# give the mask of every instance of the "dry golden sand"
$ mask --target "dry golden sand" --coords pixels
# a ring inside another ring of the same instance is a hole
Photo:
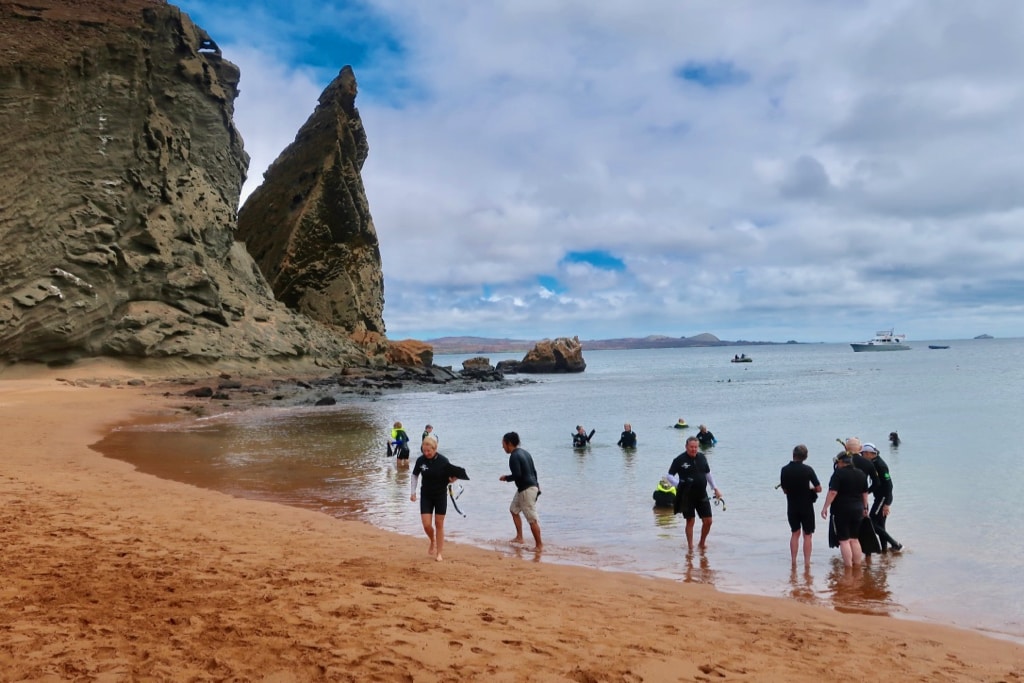
[[[144,475],[88,449],[112,424],[169,406],[153,388],[72,386],[51,376],[33,379],[0,377],[0,408],[4,440],[0,466],[0,681],[247,681],[821,681],[881,678],[891,681],[1021,681],[1024,677],[1024,646],[946,627],[872,616],[851,615],[780,599],[719,594],[710,587],[549,564],[455,544],[447,545],[443,564],[427,556],[426,540],[401,536],[314,512],[232,497]]]

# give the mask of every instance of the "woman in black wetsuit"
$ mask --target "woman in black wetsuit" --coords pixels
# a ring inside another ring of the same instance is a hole
[[[421,475],[423,480],[420,492],[420,511],[423,528],[430,542],[428,554],[433,555],[438,562],[443,560],[442,554],[444,542],[444,523],[447,507],[447,487],[457,479],[449,476],[451,465],[446,457],[437,452],[437,439],[429,434],[421,443],[422,455],[417,458],[411,477],[411,501],[417,502],[416,488]]]

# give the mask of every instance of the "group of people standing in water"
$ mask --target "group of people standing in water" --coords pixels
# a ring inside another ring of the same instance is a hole
[[[874,445],[851,436],[833,460],[834,468],[820,516],[829,520],[830,546],[839,548],[845,567],[860,565],[866,553],[902,550],[902,545],[889,535],[885,527],[894,498],[890,471]],[[675,457],[654,492],[655,507],[672,507],[674,514],[683,514],[688,549],[705,548],[713,520],[709,486],[716,503],[725,504],[703,449],[718,442],[705,425],[700,425],[698,434],[687,438],[684,452]],[[428,423],[421,437],[421,454],[414,463],[410,485],[410,501],[419,502],[422,526],[430,542],[429,552],[438,562],[443,559],[444,527],[448,498],[454,502],[451,485],[460,478],[467,478],[464,470],[453,465],[437,451],[438,437]],[[778,487],[787,496],[787,518],[791,529],[790,554],[794,566],[801,552],[806,565],[810,564],[813,534],[816,528],[814,505],[823,488],[813,468],[806,464],[808,449],[802,443],[793,448],[792,461],[781,469]],[[512,543],[524,543],[523,517],[529,526],[537,551],[543,547],[536,501],[541,493],[535,464],[529,452],[522,448],[517,432],[507,432],[502,438],[502,449],[509,457],[509,473],[501,475],[498,480],[516,484],[516,492],[509,507],[516,533]],[[401,422],[395,422],[388,445],[389,454],[395,453],[399,466],[409,467],[409,438]],[[573,447],[586,446],[597,432],[577,425],[573,438]],[[624,423],[618,446],[634,449],[637,438],[629,423]],[[701,519],[699,538],[694,540],[697,517]]]
[[[904,547],[887,533],[886,524],[893,501],[893,486],[889,469],[873,443],[861,443],[860,438],[852,437],[843,442],[844,449],[833,458],[834,470],[828,482],[828,492],[820,513],[821,518],[829,521],[830,546],[838,546],[845,566],[850,567],[860,565],[865,555],[875,552],[898,551]],[[796,564],[801,547],[805,565],[810,563],[815,520],[813,505],[822,487],[813,469],[805,463],[808,456],[807,447],[801,444],[794,448],[792,461],[781,469],[779,486],[787,496],[787,515],[791,530],[790,549],[792,564]],[[869,503],[869,492],[874,499]]]

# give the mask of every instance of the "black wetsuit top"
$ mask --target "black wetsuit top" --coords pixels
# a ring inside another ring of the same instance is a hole
[[[421,476],[421,495],[446,495],[448,482],[448,469],[450,464],[447,458],[440,453],[436,453],[435,458],[427,459],[425,455],[420,455],[415,462],[413,476]]]
[[[533,459],[529,452],[520,447],[516,447],[509,455],[509,465],[511,473],[509,476],[515,483],[518,491],[522,491],[534,486],[539,487],[539,483],[537,474]]]
[[[872,462],[876,471],[877,475],[874,486],[871,490],[876,499],[882,498],[885,505],[891,505],[893,500],[893,487],[889,468],[880,456],[876,455]]]
[[[852,459],[853,465],[867,476],[869,483],[868,491],[873,491],[878,479],[878,475],[875,466],[871,460],[860,454],[853,454]]]
[[[715,439],[714,435],[709,431],[704,432],[698,432],[696,436],[700,445],[705,448],[710,447],[714,445]]]
[[[787,496],[788,504],[790,508],[800,508],[813,503],[817,500],[817,494],[814,490],[820,483],[813,468],[800,461],[792,461],[780,469],[780,484]]]
[[[710,467],[703,452],[699,452],[692,458],[685,452],[674,458],[667,473],[679,476],[679,483],[677,487],[677,496],[681,498],[698,501],[707,500],[707,480],[706,476],[710,471]]]
[[[869,490],[867,476],[859,468],[847,466],[836,469],[831,476],[828,488],[837,492],[832,504],[833,508],[845,511],[851,514],[863,512],[863,493]]]
[[[586,446],[590,441],[597,429],[591,431],[589,435],[578,432],[573,433],[573,446],[578,448]]]
[[[637,442],[637,435],[632,431],[623,431],[617,444],[619,447],[631,448],[635,447]]]

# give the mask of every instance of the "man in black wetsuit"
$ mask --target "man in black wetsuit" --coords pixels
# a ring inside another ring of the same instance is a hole
[[[520,514],[526,518],[534,538],[537,551],[542,549],[541,531],[536,510],[536,505],[540,492],[536,469],[532,457],[529,452],[520,447],[520,437],[515,431],[504,434],[502,441],[502,448],[509,456],[509,466],[511,473],[499,477],[500,481],[516,483],[517,491],[509,508],[513,519],[516,531],[516,536],[511,543],[523,543],[524,539]]]
[[[593,436],[596,432],[596,429],[592,430],[589,434],[587,434],[584,427],[580,425],[576,425],[576,432],[572,435],[574,448],[582,448],[588,445]]]
[[[699,451],[699,443],[697,437],[691,436],[686,441],[686,450],[672,461],[668,473],[679,477],[676,499],[675,514],[682,513],[686,521],[685,532],[689,550],[694,549],[693,534],[696,515],[702,519],[702,527],[698,547],[703,550],[712,524],[711,502],[707,494],[707,485],[712,487],[715,498],[721,498],[721,494],[714,481],[705,455]]]
[[[873,502],[870,512],[870,516],[879,539],[882,552],[886,552],[888,545],[895,551],[902,550],[902,545],[890,536],[886,530],[886,523],[893,500],[893,488],[890,471],[887,465],[879,455],[877,447],[870,443],[865,443],[862,447],[861,455],[873,465],[876,475],[871,490],[873,497]]]
[[[801,444],[793,448],[792,461],[780,470],[780,487],[787,497],[787,515],[791,530],[790,548],[792,564],[796,565],[801,533],[803,537],[803,554],[805,565],[809,565],[812,547],[812,535],[815,530],[815,521],[813,505],[822,489],[814,469],[805,464],[809,452],[805,445]]]
[[[633,432],[629,423],[625,423],[623,432],[621,434],[617,445],[623,448],[635,448],[637,441],[637,435]]]

